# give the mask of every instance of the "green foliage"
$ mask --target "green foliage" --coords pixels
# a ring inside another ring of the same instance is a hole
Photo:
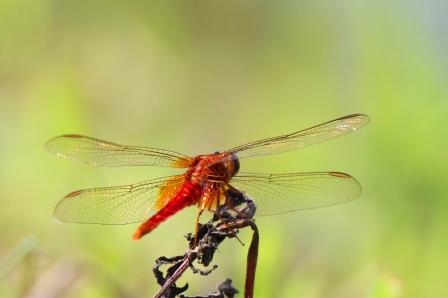
[[[13,297],[22,291],[30,291],[61,268],[74,274],[72,283],[64,290],[69,297],[145,297],[157,292],[156,284],[151,275],[152,260],[161,255],[178,255],[184,247],[183,235],[191,230],[194,223],[195,209],[184,210],[137,243],[130,240],[134,226],[99,226],[58,224],[52,218],[52,211],[59,198],[76,189],[130,183],[175,173],[172,169],[144,168],[94,168],[57,159],[44,151],[43,144],[48,138],[65,133],[80,133],[127,144],[167,148],[187,154],[207,153],[261,138],[290,132],[355,112],[370,114],[372,122],[357,133],[298,152],[241,161],[242,171],[279,172],[331,170],[347,172],[358,178],[364,189],[361,199],[345,205],[256,219],[260,230],[260,254],[255,297],[394,297],[446,297],[448,227],[446,222],[448,189],[446,184],[448,110],[446,16],[438,1],[272,1],[142,1],[126,2],[34,1],[2,0],[0,4],[0,185],[0,259],[4,259],[13,248],[30,234],[37,240],[34,268],[20,262],[0,282],[0,297]],[[225,277],[232,276],[237,288],[242,289],[246,248],[230,241],[223,245],[215,260],[221,267],[209,278],[187,276],[195,294],[210,291]],[[36,274],[28,285],[22,281],[28,270],[35,270]],[[377,263],[380,274],[365,270]],[[242,238],[247,244],[251,237],[243,233]]]

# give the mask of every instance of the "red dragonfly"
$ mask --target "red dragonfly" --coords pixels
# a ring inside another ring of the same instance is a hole
[[[318,172],[271,174],[240,172],[240,159],[248,157],[285,152],[328,140],[357,130],[369,122],[369,116],[361,114],[352,114],[303,130],[288,134],[252,142],[223,151],[191,157],[169,150],[144,147],[121,145],[77,134],[68,134],[53,138],[45,145],[48,150],[60,157],[97,166],[159,166],[179,168],[187,168],[184,174],[144,181],[137,184],[88,189],[75,191],[65,196],[55,208],[54,215],[57,219],[64,222],[106,224],[125,224],[142,222],[133,235],[133,239],[138,239],[150,232],[167,219],[187,206],[197,205],[199,209],[198,220],[201,213],[207,209],[213,211],[219,206],[228,202],[226,195],[228,190],[236,190],[256,200],[257,215],[269,215],[342,203],[357,198],[361,193],[361,187],[357,180],[348,174],[337,172]]]

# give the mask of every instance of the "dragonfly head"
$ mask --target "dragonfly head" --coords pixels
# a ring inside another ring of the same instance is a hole
[[[235,176],[238,172],[240,168],[240,163],[238,158],[237,158],[236,154],[233,153],[230,157],[225,163],[229,174],[230,174],[230,178],[231,177]]]

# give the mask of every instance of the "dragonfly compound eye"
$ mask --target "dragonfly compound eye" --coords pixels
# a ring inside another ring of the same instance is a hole
[[[232,171],[231,175],[232,177],[236,175],[238,172],[240,168],[240,164],[239,160],[236,155],[237,154],[233,154],[232,153],[231,158],[229,161],[231,164]]]

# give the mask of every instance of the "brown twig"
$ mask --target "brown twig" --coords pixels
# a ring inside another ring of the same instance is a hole
[[[249,249],[247,259],[246,271],[245,290],[245,298],[252,298],[254,290],[255,278],[256,269],[258,256],[259,234],[258,229],[255,223],[252,219],[242,219],[231,222],[226,226],[219,226],[217,230],[226,229],[232,230],[244,228],[249,226],[252,228],[253,232],[252,240]]]
[[[161,288],[154,298],[170,298],[181,297],[188,298],[181,294],[188,289],[188,284],[182,287],[177,287],[175,284],[189,266],[194,271],[192,272],[207,275],[213,271],[217,266],[213,266],[211,270],[206,270],[196,269],[193,264],[196,261],[206,267],[212,262],[214,254],[221,242],[228,238],[235,238],[241,229],[249,227],[253,230],[253,234],[247,257],[245,288],[244,298],[253,298],[255,277],[258,253],[259,235],[255,222],[252,218],[255,212],[255,204],[250,198],[240,192],[231,190],[227,193],[227,197],[232,200],[232,208],[225,206],[221,206],[215,213],[214,218],[205,224],[200,224],[196,235],[190,234],[186,236],[189,243],[189,248],[183,256],[178,256],[171,258],[163,257],[157,258],[156,265],[153,269],[154,274]],[[218,298],[233,297],[238,291],[231,286],[231,280],[227,279],[226,281],[218,286],[218,292],[213,292],[206,296],[195,296],[206,298]],[[171,265],[166,271],[165,277],[160,268],[163,265]]]

